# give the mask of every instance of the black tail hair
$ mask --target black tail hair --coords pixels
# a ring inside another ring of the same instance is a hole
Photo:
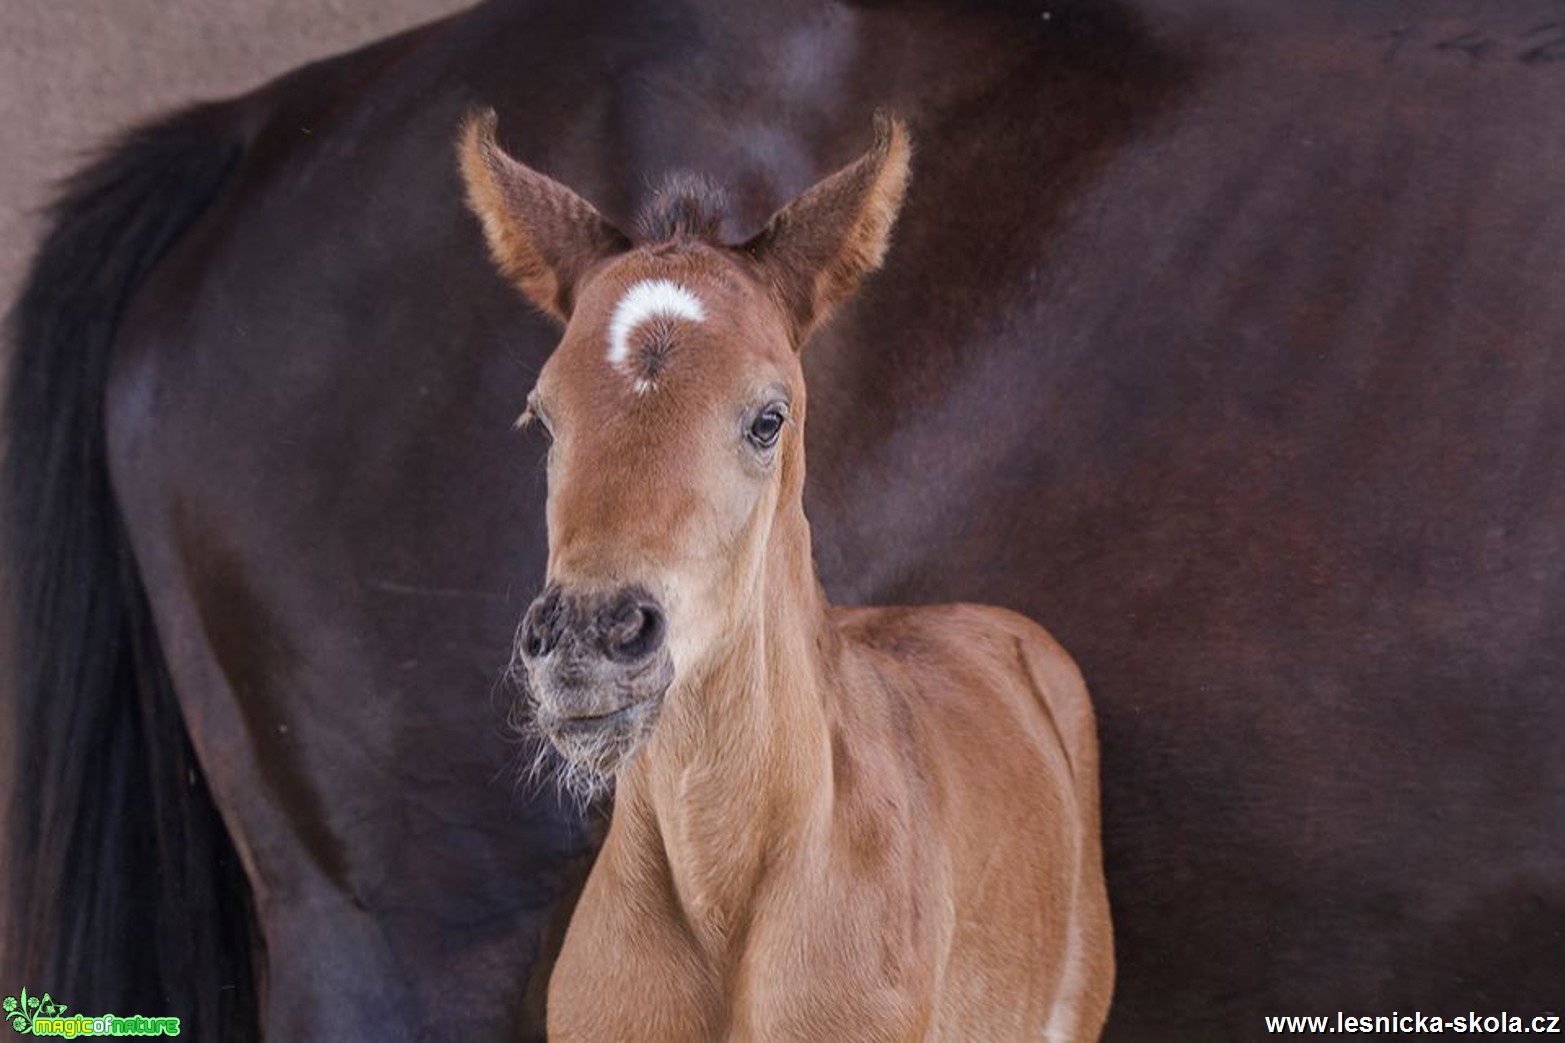
[[[51,212],[51,226],[9,320],[13,353],[6,406],[10,443],[3,474],[11,620],[14,713],[4,743],[14,771],[9,819],[5,989],[49,993],[73,1012],[179,1016],[186,1038],[235,1040],[259,1038],[255,969],[260,959],[248,885],[195,758],[178,709],[108,474],[103,408],[111,350],[120,316],[136,287],[217,195],[244,149],[233,116],[208,105],[135,130],[66,184]]]

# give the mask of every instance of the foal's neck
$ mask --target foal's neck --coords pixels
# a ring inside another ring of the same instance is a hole
[[[759,589],[743,610],[730,642],[707,670],[671,696],[654,738],[627,779],[619,800],[641,801],[651,816],[640,816],[658,835],[642,837],[667,859],[670,886],[696,932],[715,948],[736,943],[743,913],[779,856],[801,844],[813,823],[822,822],[830,805],[830,725],[826,699],[839,647],[813,567],[807,522],[797,505],[780,516]]]

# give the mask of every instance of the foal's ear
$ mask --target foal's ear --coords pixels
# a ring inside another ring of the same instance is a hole
[[[570,318],[579,279],[598,261],[630,248],[629,240],[586,201],[565,186],[513,159],[495,142],[496,113],[489,109],[468,116],[458,145],[469,206],[481,220],[491,254],[498,266],[538,308],[562,323]]]
[[[901,121],[879,112],[875,118],[876,139],[872,148],[855,162],[823,180],[777,212],[759,234],[742,247],[758,262],[792,315],[798,344],[853,294],[863,277],[880,266],[889,244],[891,230],[903,200],[909,176],[911,148],[908,132]]]

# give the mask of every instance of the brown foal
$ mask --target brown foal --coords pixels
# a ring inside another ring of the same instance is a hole
[[[906,186],[910,151],[904,128],[882,118],[873,150],[784,207],[752,241],[727,247],[716,238],[721,217],[708,190],[678,181],[652,205],[634,242],[570,190],[510,158],[495,144],[493,114],[469,122],[460,148],[467,189],[498,265],[533,303],[566,325],[562,341],[539,377],[527,413],[548,430],[548,586],[529,610],[518,639],[535,721],[576,773],[617,780],[610,831],[570,924],[548,996],[549,1037],[560,1043],[735,1040],[862,1041],[1096,1040],[1113,988],[1112,934],[1100,858],[1096,738],[1089,698],[1072,660],[1038,625],[991,607],[831,608],[816,580],[803,501],[806,394],[798,353],[809,335],[881,261]]]

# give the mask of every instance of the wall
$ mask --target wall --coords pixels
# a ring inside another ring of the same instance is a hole
[[[126,124],[191,101],[241,92],[306,61],[335,53],[468,5],[468,0],[49,0],[8,0],[0,5],[0,249],[0,302],[10,306],[40,229],[35,212],[48,201],[51,184],[74,167],[92,147]]]

